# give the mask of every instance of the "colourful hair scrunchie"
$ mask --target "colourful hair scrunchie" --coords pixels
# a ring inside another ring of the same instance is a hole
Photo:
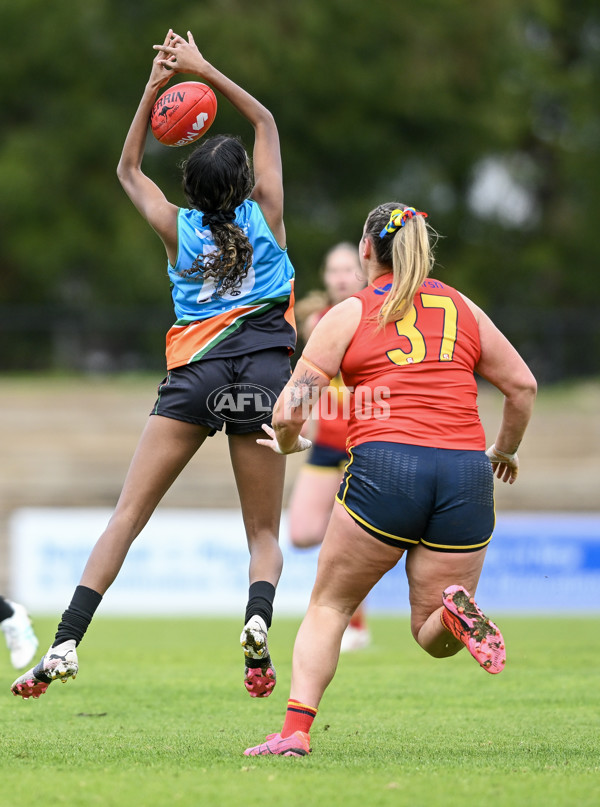
[[[406,207],[404,210],[398,209],[393,210],[387,223],[380,233],[380,238],[385,237],[388,233],[391,234],[395,233],[399,228],[404,227],[407,220],[411,219],[415,216],[420,216],[427,217],[427,213],[415,210],[413,207]]]

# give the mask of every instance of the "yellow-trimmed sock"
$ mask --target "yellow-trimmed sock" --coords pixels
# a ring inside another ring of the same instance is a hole
[[[288,737],[297,731],[309,733],[318,710],[305,704],[293,699],[289,699],[284,724],[280,734],[282,738]]]

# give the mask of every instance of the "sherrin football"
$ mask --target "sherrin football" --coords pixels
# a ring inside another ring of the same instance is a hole
[[[200,82],[190,81],[174,85],[165,91],[154,104],[150,118],[150,124],[153,135],[161,144],[177,147],[187,145],[194,142],[206,133],[215,119],[217,108],[217,100],[212,88]]]

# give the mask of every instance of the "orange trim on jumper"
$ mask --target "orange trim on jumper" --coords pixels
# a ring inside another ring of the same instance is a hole
[[[191,362],[214,341],[240,318],[260,309],[262,305],[242,306],[204,320],[195,321],[185,325],[173,325],[167,333],[166,345],[167,369],[187,364]]]
[[[296,321],[295,316],[294,308],[295,302],[294,279],[290,280],[291,289],[288,307],[284,315],[284,319],[292,326],[295,332],[297,331]]]

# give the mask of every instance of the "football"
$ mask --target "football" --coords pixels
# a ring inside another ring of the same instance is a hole
[[[189,81],[173,85],[160,96],[153,107],[150,118],[150,124],[153,135],[162,145],[177,147],[187,145],[197,140],[207,132],[215,119],[217,108],[216,96],[210,87],[200,82]]]

